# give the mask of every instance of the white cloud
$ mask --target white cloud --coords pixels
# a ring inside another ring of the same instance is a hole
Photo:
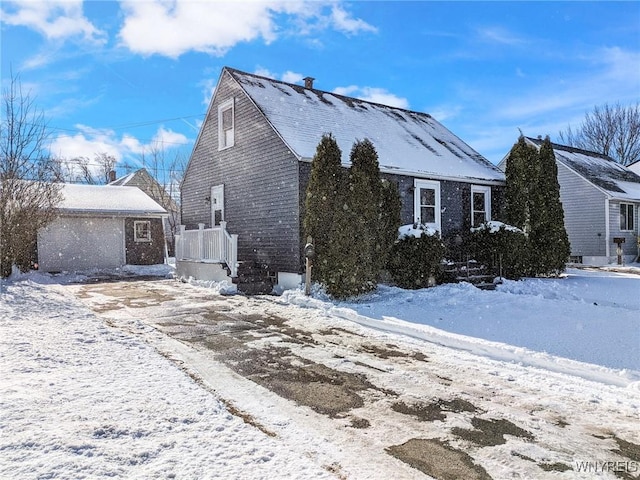
[[[426,110],[426,113],[430,114],[434,118],[439,122],[444,122],[451,119],[455,118],[459,116],[463,109],[460,105],[439,105]]]
[[[636,68],[640,63],[640,53],[614,47],[599,49],[586,59],[583,66],[570,76],[559,77],[555,75],[549,78],[536,80],[541,86],[530,90],[526,95],[520,95],[509,101],[503,101],[498,112],[499,117],[509,119],[525,119],[542,115],[557,115],[557,112],[579,111],[584,112],[591,110],[594,106],[606,103],[629,103],[636,102],[640,85],[640,71]]]
[[[338,87],[332,91],[337,94],[354,97],[363,100],[399,108],[408,109],[409,107],[409,103],[407,99],[393,94],[382,88],[370,87],[360,87],[353,85],[346,87]]]
[[[37,31],[50,40],[64,40],[68,38],[80,36],[87,41],[101,43],[105,42],[105,34],[97,28],[83,15],[83,0],[11,0],[4,1],[2,11],[3,23],[10,25],[27,27]],[[35,59],[36,62],[43,59]]]
[[[353,19],[350,14],[337,4],[332,9],[331,15],[332,23],[335,29],[344,33],[353,34],[359,33],[360,31],[377,33],[377,28],[367,23],[361,19]]]
[[[144,143],[137,138],[129,134],[124,134],[119,137],[117,133],[110,129],[98,129],[83,125],[76,125],[78,133],[71,135],[60,135],[54,138],[49,148],[52,155],[62,159],[71,159],[81,157],[92,159],[97,153],[105,153],[115,158],[118,163],[124,160],[136,160],[144,154],[154,151],[164,151],[190,143],[187,137],[179,133],[160,127],[148,143]]]
[[[302,82],[305,77],[306,76],[299,73],[298,73],[290,71],[286,71],[281,77],[282,81],[289,83],[298,83]]]
[[[332,27],[339,31],[352,34],[362,31],[375,31],[374,27],[359,19],[355,19],[347,12],[333,1],[302,0],[298,1],[270,0],[234,2],[178,0],[122,0],[122,4],[125,20],[119,35],[121,43],[132,51],[144,55],[157,54],[176,58],[189,51],[195,51],[221,56],[238,43],[261,39],[267,44],[273,41],[287,29],[277,23],[284,17],[289,25],[296,25],[295,30],[298,34],[307,34],[316,29]],[[328,15],[324,13],[327,6],[332,10]]]
[[[478,33],[481,39],[494,43],[513,46],[527,44],[527,40],[514,34],[506,29],[501,27],[486,27],[478,30]]]

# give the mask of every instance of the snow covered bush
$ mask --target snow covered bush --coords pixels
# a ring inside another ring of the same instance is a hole
[[[388,263],[388,270],[394,283],[403,288],[414,289],[424,288],[432,285],[434,280],[440,274],[440,267],[445,251],[445,247],[437,231],[427,226],[419,224],[401,226],[398,230],[399,236],[391,251]]]
[[[503,276],[510,279],[517,279],[526,274],[527,261],[527,240],[523,231],[516,227],[496,221],[488,221],[476,228],[472,228],[468,247],[470,255],[479,262],[495,270],[501,269]]]

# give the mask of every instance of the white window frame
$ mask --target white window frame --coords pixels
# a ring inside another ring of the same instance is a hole
[[[148,243],[152,241],[151,236],[151,222],[147,220],[148,221],[134,221],[134,241],[137,243]],[[146,235],[143,236],[139,235],[139,226],[146,225]]]
[[[440,182],[436,181],[414,179],[414,219],[416,223],[420,223],[432,227],[441,232],[441,207]],[[420,195],[420,189],[433,189],[435,192],[435,203],[434,207],[435,211],[435,222],[423,222],[421,216],[421,207],[422,207]]]
[[[234,146],[235,142],[235,106],[234,97],[218,105],[218,130],[219,150],[223,150]],[[229,110],[231,111],[231,120],[232,124],[230,129],[225,130],[223,124],[223,113]]]
[[[471,226],[476,227],[480,225],[474,225],[475,213],[480,211],[474,209],[474,193],[484,193],[484,222],[491,221],[491,187],[487,186],[473,185],[471,187],[471,196],[470,201],[471,211]]]
[[[636,209],[634,203],[621,202],[619,207],[620,215],[620,224],[619,222],[620,231],[627,232],[633,232],[636,226],[635,223],[635,215]],[[625,212],[623,216],[622,209],[623,205],[625,208]],[[631,220],[631,228],[629,228],[629,220]],[[623,218],[625,224],[623,229]],[[631,207],[630,211],[629,213],[629,207]]]

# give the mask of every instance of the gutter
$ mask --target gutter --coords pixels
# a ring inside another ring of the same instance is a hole
[[[163,218],[168,217],[169,214],[165,212],[135,211],[107,210],[77,209],[69,210],[62,208],[64,209],[58,209],[59,214],[64,214],[72,216],[89,216],[112,217],[129,217],[138,216],[142,217]]]
[[[435,180],[471,183],[479,185],[500,186],[506,186],[506,180],[480,178],[476,177],[455,176],[451,176],[436,174],[431,174],[427,172],[419,172],[380,165],[379,169],[381,173],[397,175],[401,175],[414,178],[429,180]],[[312,162],[312,158],[301,158],[298,160],[308,163]],[[350,164],[342,164],[342,167],[349,168]]]

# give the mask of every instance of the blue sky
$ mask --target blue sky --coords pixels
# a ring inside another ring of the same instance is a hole
[[[52,134],[51,153],[64,158],[109,153],[123,163],[137,165],[150,151],[163,149],[165,158],[189,155],[223,65],[299,84],[305,76],[315,77],[315,88],[429,113],[495,164],[503,158],[521,132],[528,136],[548,135],[555,141],[560,130],[580,124],[586,112],[603,103],[628,105],[640,100],[640,2],[538,2],[324,1],[264,0],[224,2],[183,0],[131,0],[116,2],[70,0],[44,1],[2,1],[1,60],[3,91],[13,71],[46,116]]]

